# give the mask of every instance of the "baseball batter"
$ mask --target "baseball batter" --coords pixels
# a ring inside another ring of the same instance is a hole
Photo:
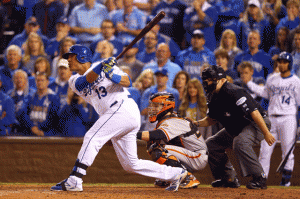
[[[282,158],[284,158],[290,149],[293,143],[295,142],[297,126],[297,113],[300,102],[300,79],[296,75],[292,75],[291,71],[293,63],[293,58],[288,52],[281,52],[277,60],[280,73],[272,75],[267,79],[266,85],[262,87],[250,81],[246,84],[253,92],[269,100],[268,115],[269,113],[271,124],[271,132],[276,139],[281,141]],[[267,176],[269,173],[271,155],[275,146],[275,145],[268,146],[267,142],[262,140],[261,146],[259,160]],[[292,151],[284,168],[281,185],[286,186],[290,186],[290,180],[294,166],[294,155]]]
[[[69,84],[73,91],[83,98],[86,101],[91,104],[100,116],[93,126],[86,133],[74,167],[69,177],[51,188],[51,190],[60,191],[83,191],[82,184],[82,176],[86,174],[87,167],[91,166],[98,152],[107,141],[111,140],[119,160],[122,166],[126,171],[173,182],[165,189],[168,191],[177,191],[181,182],[186,177],[188,172],[185,169],[161,165],[152,161],[138,159],[137,154],[136,135],[140,127],[140,112],[134,100],[130,98],[129,93],[126,88],[131,85],[131,81],[127,74],[123,72],[116,66],[116,62],[114,58],[110,58],[101,62],[91,64],[92,53],[89,48],[81,45],[75,45],[70,48],[69,52],[63,55],[69,62],[70,69],[77,73],[69,78]]]
[[[193,172],[201,170],[206,166],[208,159],[206,144],[197,127],[193,126],[191,122],[178,116],[173,113],[175,106],[175,99],[172,93],[156,93],[151,96],[148,109],[150,122],[158,122],[155,130],[138,132],[137,138],[154,143],[148,148],[148,152],[151,156],[153,161],[163,164],[176,167],[186,168],[189,172],[188,176],[185,181],[179,186],[182,188],[196,188],[201,183],[192,174]],[[155,185],[165,184],[157,180],[155,181]]]

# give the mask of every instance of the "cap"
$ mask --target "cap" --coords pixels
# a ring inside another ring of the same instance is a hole
[[[260,4],[259,0],[249,0],[248,2],[248,6],[253,5],[259,8],[260,8]]]
[[[168,71],[167,70],[163,68],[160,68],[156,70],[154,74],[156,75],[161,74],[165,76],[168,76]]]
[[[197,29],[193,31],[193,33],[192,37],[196,37],[196,36],[200,38],[203,38],[204,36],[204,34],[201,30]]]
[[[26,24],[27,24],[36,25],[34,26],[39,25],[37,21],[36,17],[32,16],[31,17],[30,16],[26,22]]]
[[[59,60],[57,66],[59,67],[63,66],[61,67],[69,68],[69,65],[68,60],[62,58],[62,59]]]
[[[62,16],[62,18],[61,16],[57,22],[58,23],[68,24],[68,19],[66,17]]]

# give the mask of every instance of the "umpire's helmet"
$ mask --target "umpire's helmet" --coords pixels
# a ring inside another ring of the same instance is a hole
[[[175,107],[175,99],[172,93],[156,93],[152,95],[151,95],[148,109],[149,121],[152,123],[158,120],[159,120],[169,112],[171,112],[172,113]]]
[[[212,79],[213,80],[218,80],[224,78],[226,78],[226,75],[224,69],[222,67],[214,65],[211,65],[213,66],[207,68],[202,71],[202,80]]]
[[[92,54],[91,50],[87,47],[82,45],[76,44],[72,46],[71,46],[68,53],[63,54],[63,56],[61,56],[65,59],[69,59],[68,58],[70,54],[75,54],[78,61],[78,62],[82,63],[82,64],[87,62],[91,62],[92,58]]]
[[[292,55],[285,51],[284,51],[280,53],[277,59],[277,61],[282,60],[288,61],[289,63],[289,70],[292,70],[293,60]]]

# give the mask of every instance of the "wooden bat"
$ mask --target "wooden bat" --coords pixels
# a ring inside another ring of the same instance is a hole
[[[135,38],[116,58],[117,60],[123,56],[129,49],[143,37],[145,36],[145,34],[149,32],[161,19],[165,17],[165,15],[166,15],[164,11],[161,11],[149,22]]]
[[[295,141],[285,157],[281,162],[278,167],[276,171],[276,173],[282,173],[286,164],[290,154],[294,148],[299,138],[300,133],[298,131],[296,137]]]

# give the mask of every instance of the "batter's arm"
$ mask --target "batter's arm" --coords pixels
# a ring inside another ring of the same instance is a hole
[[[270,146],[276,141],[274,137],[270,132],[262,116],[258,110],[253,111],[251,114],[250,114],[254,121],[258,126],[264,135],[264,137],[269,146]]]

